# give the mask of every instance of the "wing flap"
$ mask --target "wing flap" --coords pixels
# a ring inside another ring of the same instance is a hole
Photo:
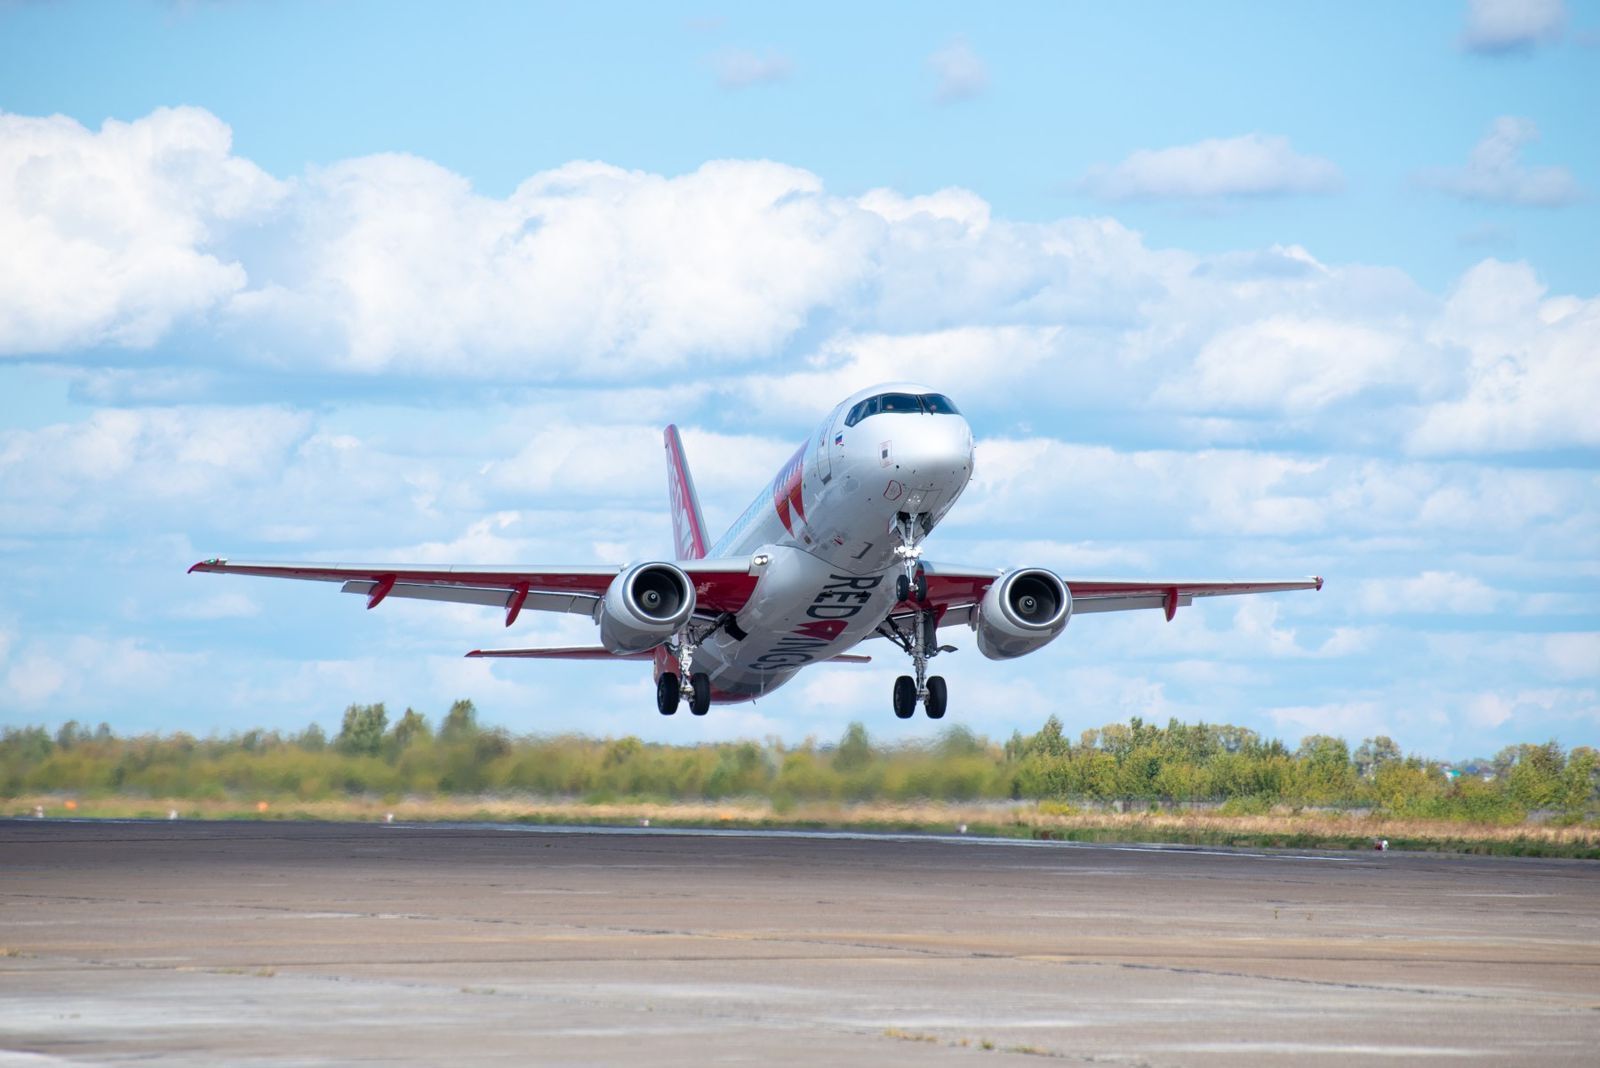
[[[235,562],[215,557],[192,565],[190,572],[195,572],[342,583],[344,591],[365,593],[372,608],[390,595],[507,608],[509,622],[523,608],[545,611],[585,613],[606,591],[623,568],[615,565],[550,565],[533,567],[481,565],[455,566],[391,564]],[[759,580],[748,557],[674,562],[694,581],[698,614],[710,617],[743,609]]]
[[[654,658],[654,651],[626,654],[614,654],[602,647],[596,646],[577,647],[474,650],[464,655],[470,658],[511,658],[534,659],[586,660],[648,661]]]
[[[508,609],[516,593],[505,589],[426,585],[396,582],[388,591],[387,596],[441,602],[469,604]],[[529,610],[590,616],[601,597],[585,594],[551,593],[530,593],[523,599],[522,608]],[[369,596],[380,584],[370,581],[352,580],[344,583],[341,592]]]
[[[1074,592],[1073,603],[1073,615],[1077,615],[1107,612],[1148,609],[1163,609],[1167,608],[1168,598],[1164,595],[1138,596],[1122,596],[1078,597]],[[1193,597],[1180,595],[1177,599],[1175,607],[1187,607],[1193,604]]]
[[[1196,598],[1322,589],[1322,577],[1250,580],[1078,579],[1062,577],[1072,596],[1074,615],[1159,608],[1171,618],[1177,608],[1190,606]],[[941,624],[966,617],[946,614],[967,609],[980,602],[991,584],[1004,573],[994,569],[952,567],[929,564],[925,566],[928,588],[927,605],[936,611]],[[912,618],[921,606],[904,603],[896,607],[893,618],[900,620]]]

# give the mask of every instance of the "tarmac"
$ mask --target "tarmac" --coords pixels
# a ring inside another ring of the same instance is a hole
[[[1067,1062],[1148,1065],[1378,1064],[1421,1059],[1448,1064],[1596,1064],[1600,1054],[1600,863],[1389,853],[1288,853],[879,836],[299,823],[92,822],[0,820],[0,1066],[147,1062],[179,1065],[733,1063]]]

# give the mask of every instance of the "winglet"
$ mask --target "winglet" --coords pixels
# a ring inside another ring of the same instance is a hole
[[[664,442],[667,455],[669,500],[671,504],[676,553],[678,560],[704,559],[709,548],[700,507],[677,427],[670,424],[664,431]]]
[[[1314,576],[1315,582],[1315,590],[1320,592],[1323,587],[1324,580],[1322,576]]]

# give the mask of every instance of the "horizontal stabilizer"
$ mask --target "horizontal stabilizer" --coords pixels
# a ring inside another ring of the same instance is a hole
[[[538,649],[522,649],[474,650],[465,655],[472,658],[523,658],[534,659],[648,661],[653,659],[654,651],[626,654],[614,654],[600,646],[586,647],[558,647]]]

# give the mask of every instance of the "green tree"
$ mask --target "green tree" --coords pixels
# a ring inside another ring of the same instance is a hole
[[[1586,746],[1575,747],[1569,754],[1566,767],[1562,775],[1558,801],[1563,810],[1575,813],[1582,811],[1595,798],[1597,786],[1600,786],[1600,752]]]
[[[1068,754],[1070,747],[1063,734],[1062,724],[1058,718],[1052,714],[1037,733],[1030,738],[1027,744],[1027,752],[1031,754],[1039,754],[1049,757],[1063,757]]]
[[[336,747],[343,752],[354,755],[376,755],[380,751],[387,722],[387,715],[382,702],[370,705],[349,705],[345,712],[340,733],[336,740]]]
[[[1554,808],[1561,799],[1564,774],[1566,770],[1566,758],[1558,742],[1551,741],[1542,745],[1523,744],[1503,750],[1496,760],[1497,767],[1503,765],[1503,758],[1509,756],[1510,766],[1506,774],[1506,791],[1516,802],[1529,809]]]
[[[1364,779],[1371,779],[1386,764],[1403,760],[1403,755],[1399,746],[1389,737],[1384,734],[1376,737],[1365,739],[1355,752],[1353,758],[1358,774]]]
[[[1301,770],[1305,799],[1314,802],[1334,802],[1348,800],[1354,792],[1354,770],[1351,764],[1347,743],[1342,739],[1324,735],[1311,735],[1304,738],[1296,754]]]
[[[425,716],[408,707],[400,720],[397,721],[391,730],[389,738],[389,748],[395,756],[403,752],[415,742],[428,740],[431,736],[431,731]]]
[[[441,740],[450,741],[469,737],[477,733],[478,729],[475,706],[470,699],[462,699],[454,702],[445,717],[439,732]]]
[[[847,728],[834,752],[831,763],[836,770],[843,772],[852,772],[867,766],[872,762],[874,755],[868,733],[860,722],[852,722]]]

